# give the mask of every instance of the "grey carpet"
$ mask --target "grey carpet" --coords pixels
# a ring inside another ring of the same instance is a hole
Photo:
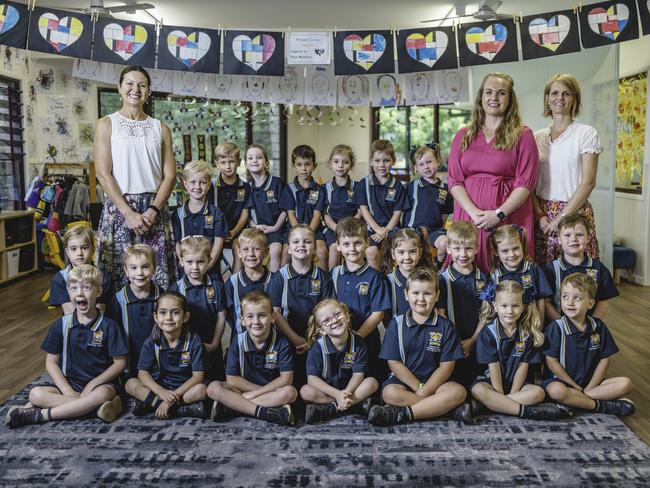
[[[647,486],[650,478],[650,448],[614,416],[583,415],[559,422],[528,422],[502,416],[486,419],[476,426],[466,426],[451,420],[430,421],[390,428],[374,428],[358,417],[346,416],[321,425],[284,428],[246,417],[219,424],[195,419],[159,421],[149,417],[137,418],[128,413],[109,426],[96,419],[52,423],[15,429],[0,427],[0,485],[7,486],[77,485],[164,486],[339,486],[375,487],[386,486],[477,486],[488,487],[553,486]],[[8,405],[24,403],[27,394],[23,390],[0,409],[3,420]]]

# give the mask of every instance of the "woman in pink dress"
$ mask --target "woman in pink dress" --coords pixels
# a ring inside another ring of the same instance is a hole
[[[508,74],[492,73],[484,78],[476,97],[470,123],[455,135],[450,151],[448,166],[448,184],[455,201],[453,220],[471,221],[480,229],[476,263],[483,271],[488,271],[487,250],[486,242],[490,231],[503,223],[516,224],[524,228],[529,241],[528,250],[532,257],[534,250],[534,221],[531,194],[535,189],[539,164],[538,150],[532,131],[522,123],[514,90],[514,82]]]

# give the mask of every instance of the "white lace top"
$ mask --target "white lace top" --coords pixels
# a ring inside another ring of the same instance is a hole
[[[539,153],[539,174],[536,189],[537,196],[543,199],[566,202],[572,197],[581,181],[582,177],[582,155],[586,153],[600,154],[603,148],[599,140],[597,131],[591,126],[575,121],[554,141],[550,139],[550,127],[539,130],[534,133]]]
[[[163,179],[162,166],[162,129],[160,120],[150,117],[142,121],[129,119],[116,112],[108,115],[111,121],[111,138],[112,172],[123,194],[131,194],[156,193]]]

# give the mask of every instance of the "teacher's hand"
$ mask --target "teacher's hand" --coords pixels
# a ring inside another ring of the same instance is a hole
[[[145,221],[142,214],[140,214],[134,211],[132,211],[124,216],[127,224],[127,227],[131,230],[137,235],[143,235],[149,229],[149,225]]]
[[[151,208],[147,208],[141,215],[143,220],[147,226],[147,230],[154,225],[155,222],[157,217],[157,213]]]
[[[546,216],[542,216],[539,220],[539,226],[542,232],[546,235],[548,235],[550,231],[550,221],[548,217]]]
[[[482,215],[474,222],[478,229],[490,230],[498,226],[501,222],[501,221],[494,210],[487,210],[489,211],[484,211]]]

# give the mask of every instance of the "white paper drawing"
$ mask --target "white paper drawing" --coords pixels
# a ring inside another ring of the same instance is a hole
[[[78,59],[74,61],[73,66],[72,76],[76,78],[80,78],[85,79],[96,81],[101,81],[102,77],[101,75],[102,71],[102,63],[95,61],[82,59]]]
[[[307,67],[307,74],[305,80],[305,105],[328,106],[336,106],[337,102],[337,83],[333,71],[333,66],[328,65],[326,66],[311,66]]]
[[[116,85],[119,83],[119,79],[121,71],[125,68],[123,65],[118,65],[110,63],[102,63],[101,80],[96,80],[109,84]]]
[[[173,90],[174,75],[174,71],[154,69],[147,69],[151,79],[151,89],[155,91],[167,93],[171,93]]]
[[[253,75],[251,76],[245,76],[241,77],[241,91],[240,100],[245,101],[266,103],[271,101],[271,96],[272,92],[271,87],[271,77],[265,76]]]
[[[241,80],[237,76],[226,74],[218,74],[211,77],[212,82],[208,84],[208,89],[207,96],[210,98],[225,100],[240,100],[241,96]]]
[[[436,93],[435,80],[432,72],[426,72],[424,73],[412,73],[404,75],[405,94],[406,104],[409,105],[428,105],[436,103]]]
[[[401,75],[395,74],[379,74],[369,76],[372,106],[376,107],[391,106],[399,106],[404,104],[403,80]]]
[[[292,65],[326,65],[330,63],[330,44],[331,34],[328,32],[290,32],[288,36],[287,64]]]
[[[206,97],[207,87],[211,82],[211,77],[207,74],[191,72],[184,72],[176,71],[174,72],[173,87],[173,93],[177,95],[187,96]]]
[[[369,81],[366,76],[358,75],[347,75],[338,78],[338,106],[362,106],[370,104]]]
[[[441,104],[456,103],[470,103],[469,84],[469,68],[461,68],[459,69],[438,71],[434,72],[436,85],[437,99],[437,103]]]
[[[287,105],[304,104],[304,82],[303,69],[289,66],[285,66],[285,73],[283,77],[272,77],[271,84],[272,94],[271,98],[274,103],[279,103]]]

